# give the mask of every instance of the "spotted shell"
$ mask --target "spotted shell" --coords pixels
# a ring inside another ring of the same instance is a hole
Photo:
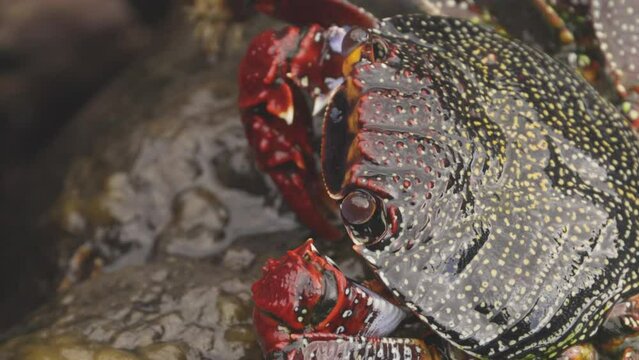
[[[626,120],[584,80],[550,57],[464,20],[416,15],[387,18],[370,35],[388,45],[388,57],[374,61],[361,60],[353,66],[349,83],[356,84],[359,96],[346,115],[331,116],[346,111],[336,100],[328,110],[326,143],[335,145],[323,166],[331,189],[338,197],[356,189],[370,192],[381,198],[387,213],[398,221],[398,230],[387,232],[379,241],[356,247],[388,287],[437,332],[465,351],[480,357],[511,358],[537,358],[557,355],[562,349],[593,336],[609,308],[621,298],[638,291],[637,239],[639,208],[639,145]],[[355,118],[356,131],[351,138],[339,138],[336,128]]]

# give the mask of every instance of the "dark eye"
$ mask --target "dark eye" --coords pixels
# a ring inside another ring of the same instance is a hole
[[[372,50],[373,56],[375,61],[380,61],[386,58],[388,54],[388,47],[386,43],[382,40],[377,38],[372,40]]]
[[[341,212],[342,216],[347,223],[355,225],[362,225],[369,221],[375,213],[377,205],[375,199],[369,193],[362,191],[354,191],[347,196],[342,203],[341,208]]]
[[[360,190],[356,190],[349,193],[344,199],[341,204],[340,211],[350,236],[354,242],[368,246],[374,244],[380,240],[386,231],[386,223],[383,208],[381,201],[366,191]]]

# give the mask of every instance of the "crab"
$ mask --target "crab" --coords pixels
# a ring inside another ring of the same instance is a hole
[[[305,27],[293,26],[278,32],[268,31],[255,38],[248,51],[254,55],[245,57],[240,66],[240,105],[248,139],[255,152],[257,162],[271,177],[280,190],[286,202],[298,216],[300,220],[322,238],[337,239],[342,235],[334,225],[336,207],[326,196],[320,181],[317,157],[321,133],[321,116],[330,94],[342,81],[341,66],[344,57],[338,47],[344,28],[330,28],[331,25],[359,26],[370,29],[377,21],[373,16],[347,2],[338,0],[302,2],[295,1],[255,0],[253,5],[259,10],[270,15]],[[537,46],[575,69],[617,106],[632,123],[639,130],[639,64],[635,63],[639,30],[638,18],[630,16],[639,9],[637,0],[607,3],[588,0],[527,0],[518,5],[517,20],[507,20],[511,13],[503,10],[514,7],[499,1],[487,0],[418,0],[420,7],[436,13],[458,16],[489,24],[502,32],[506,32],[517,38],[527,38]]]
[[[253,41],[240,67],[240,106],[249,141],[262,168],[269,173],[301,220],[325,237],[340,237],[329,216],[336,210],[356,251],[377,275],[372,288],[347,279],[328,258],[320,255],[310,242],[265,266],[262,278],[254,284],[254,322],[265,354],[274,358],[301,359],[357,358],[433,359],[450,356],[422,339],[426,334],[415,334],[414,340],[387,337],[411,313],[451,347],[468,356],[493,359],[540,358],[594,359],[599,352],[627,359],[639,357],[629,342],[639,333],[639,266],[636,255],[639,244],[639,143],[626,118],[583,79],[547,55],[465,20],[425,15],[401,15],[381,20],[343,0],[256,0],[257,9],[297,24],[280,31],[267,31]],[[323,114],[320,171],[315,164],[316,114]]]

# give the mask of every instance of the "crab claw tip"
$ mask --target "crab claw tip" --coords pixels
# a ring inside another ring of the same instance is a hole
[[[290,253],[295,254],[298,256],[301,256],[306,253],[311,252],[317,254],[319,253],[314,245],[314,240],[311,238],[309,238],[300,246],[292,250],[290,250]]]
[[[285,121],[288,126],[289,124],[289,126],[293,124],[294,116],[294,106],[290,105],[282,112],[280,112],[277,116]]]

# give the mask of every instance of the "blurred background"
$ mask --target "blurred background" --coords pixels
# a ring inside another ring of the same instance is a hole
[[[89,99],[128,64],[149,50],[159,32],[165,28],[167,19],[176,3],[169,0],[150,1],[140,0],[117,0],[105,2],[88,0],[82,1],[67,0],[55,1],[26,0],[22,1],[2,1],[0,10],[0,67],[2,76],[0,86],[0,142],[2,146],[2,165],[7,166],[18,164],[33,156],[47,144],[57,131]]]

